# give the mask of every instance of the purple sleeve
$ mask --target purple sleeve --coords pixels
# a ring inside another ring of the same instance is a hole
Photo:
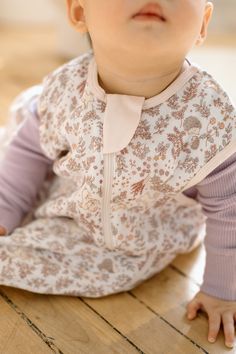
[[[53,161],[44,155],[41,149],[39,139],[39,120],[36,111],[36,102],[31,101],[23,110],[25,116],[15,135],[7,147],[4,157],[0,163],[0,225],[6,228],[8,233],[11,233],[15,228],[19,226],[23,218],[30,210],[34,204],[39,190],[43,183],[52,165]]]
[[[236,152],[213,171],[202,181],[198,184],[184,191],[185,195],[196,199],[201,203],[203,212],[207,216],[206,225],[206,234],[204,242],[206,253],[206,261],[203,282],[201,285],[200,290],[210,295],[226,300],[236,301]]]

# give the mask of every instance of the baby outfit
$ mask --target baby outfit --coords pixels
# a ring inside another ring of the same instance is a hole
[[[204,279],[201,289],[209,294],[230,300],[236,300],[236,285],[232,274],[225,274],[229,266],[235,266],[235,229],[228,228],[230,244],[221,239],[221,233],[214,239],[214,225],[222,216],[225,225],[229,225],[223,213],[234,199],[234,183],[229,184],[227,198],[220,196],[213,182],[220,178],[222,167],[230,176],[236,151],[236,112],[228,96],[209,74],[192,63],[166,90],[151,98],[105,93],[98,82],[97,67],[93,52],[90,51],[55,70],[44,79],[43,83],[26,91],[16,100],[12,113],[16,118],[16,126],[10,129],[7,144],[2,137],[0,184],[0,225],[7,227],[8,235],[0,238],[0,284],[17,287],[40,293],[98,297],[129,290],[162,270],[179,254],[189,252],[205,239],[207,255]],[[20,225],[23,218],[31,210],[31,217],[24,225]],[[232,226],[234,222],[235,211],[232,207]],[[209,227],[210,237],[204,238]],[[219,277],[212,277],[216,269]],[[208,190],[207,183],[214,186]],[[14,178],[9,177],[10,170]]]

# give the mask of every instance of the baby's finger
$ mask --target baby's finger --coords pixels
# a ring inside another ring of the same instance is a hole
[[[0,236],[5,236],[6,234],[6,229],[4,227],[0,226]]]
[[[190,320],[195,318],[197,314],[198,309],[202,308],[201,307],[200,301],[199,303],[196,299],[193,299],[189,304],[188,302],[187,309],[187,318]]]
[[[218,313],[211,313],[213,314],[208,314],[209,328],[208,339],[212,344],[215,341],[220,328],[221,320],[221,315]]]
[[[224,312],[222,315],[222,319],[224,331],[225,339],[225,345],[228,347],[233,347],[234,345],[235,332],[234,323],[234,318],[232,313],[228,311],[229,312]]]

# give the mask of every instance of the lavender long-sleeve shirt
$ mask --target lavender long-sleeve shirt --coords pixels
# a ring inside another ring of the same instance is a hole
[[[206,249],[206,262],[203,282],[200,289],[209,294],[227,300],[236,300],[236,185],[235,181],[236,175],[236,152],[213,171],[202,181],[183,192],[188,197],[194,198],[201,203],[203,212],[207,216],[206,225],[206,237],[204,242]],[[19,226],[23,218],[30,210],[35,202],[37,194],[44,181],[49,170],[52,167],[53,161],[47,158],[41,149],[39,139],[39,121],[36,108],[36,101],[32,101],[24,110],[26,117],[8,147],[5,158],[0,163],[0,225],[5,227],[10,234],[17,226]]]

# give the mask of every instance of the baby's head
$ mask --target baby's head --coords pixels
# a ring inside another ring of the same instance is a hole
[[[118,54],[128,54],[132,57],[162,57],[175,56],[183,59],[193,46],[201,44],[206,37],[208,25],[212,14],[213,6],[211,2],[204,0],[155,0],[151,1],[145,0],[67,0],[67,6],[69,18],[72,25],[76,30],[82,33],[88,32],[91,38],[93,48],[95,52],[111,53],[113,51]],[[155,16],[135,16],[143,9],[147,13],[157,15]],[[146,5],[150,5],[145,9]]]

